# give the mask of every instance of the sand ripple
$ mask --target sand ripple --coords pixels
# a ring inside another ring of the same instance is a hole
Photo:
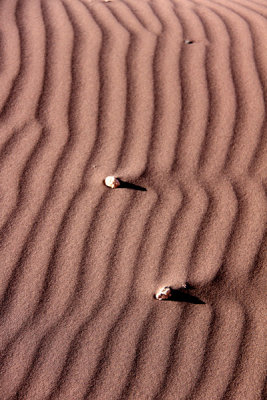
[[[0,201],[0,254],[1,272],[0,295],[0,400],[22,399],[43,400],[114,399],[162,400],[259,400],[267,397],[265,373],[267,362],[266,341],[267,195],[267,6],[265,0],[109,0],[2,0],[0,8]],[[188,291],[206,304],[184,302],[156,302],[152,295],[158,287],[166,284],[177,288],[187,280],[194,288]],[[112,174],[146,188],[147,192],[127,189],[108,190],[103,184],[104,177]]]

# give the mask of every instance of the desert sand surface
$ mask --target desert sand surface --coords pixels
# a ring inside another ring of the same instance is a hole
[[[261,0],[1,0],[0,5],[0,299],[0,400],[7,400],[254,400],[267,399],[267,318],[266,305],[267,231],[267,1]],[[166,285],[174,288],[172,301],[158,301],[153,297],[158,288]],[[115,175],[127,183],[114,190],[104,186],[103,181],[107,175]],[[179,289],[187,282],[187,288]]]

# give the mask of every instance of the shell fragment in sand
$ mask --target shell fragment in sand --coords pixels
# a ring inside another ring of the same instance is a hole
[[[155,298],[158,300],[165,300],[169,298],[170,296],[171,298],[171,287],[166,286],[164,287],[159,289],[157,293],[155,294]]]
[[[120,181],[114,176],[108,176],[106,177],[104,182],[106,186],[111,188],[114,189],[120,186]]]

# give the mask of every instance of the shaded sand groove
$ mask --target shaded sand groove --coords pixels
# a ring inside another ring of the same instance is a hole
[[[266,73],[267,6],[263,1],[237,0],[110,0],[3,0],[0,7],[0,132],[0,250],[1,273],[0,296],[0,377],[1,399],[104,399],[255,400],[266,398],[266,344],[267,194]],[[195,288],[188,291],[206,303],[155,302],[153,295],[158,286],[166,284],[178,288],[187,281]],[[125,189],[109,190],[103,185],[104,176],[113,174],[147,188],[146,192]]]

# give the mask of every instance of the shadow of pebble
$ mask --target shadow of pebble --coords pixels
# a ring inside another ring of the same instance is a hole
[[[117,178],[119,180],[120,184],[120,186],[116,189],[128,189],[140,191],[147,191],[147,189],[141,186],[133,184],[133,183],[122,181],[121,179]]]
[[[188,293],[182,292],[184,291],[176,290],[172,289],[172,294],[168,301],[171,301],[184,302],[192,304],[206,304],[205,302],[200,299],[196,296],[192,295]]]
[[[160,301],[169,301],[184,302],[192,304],[206,304],[206,303],[196,296],[192,295],[188,293],[184,292],[184,289],[172,289],[171,292],[171,297],[170,297],[167,299],[163,299]],[[154,298],[156,298],[155,296],[154,294]]]

